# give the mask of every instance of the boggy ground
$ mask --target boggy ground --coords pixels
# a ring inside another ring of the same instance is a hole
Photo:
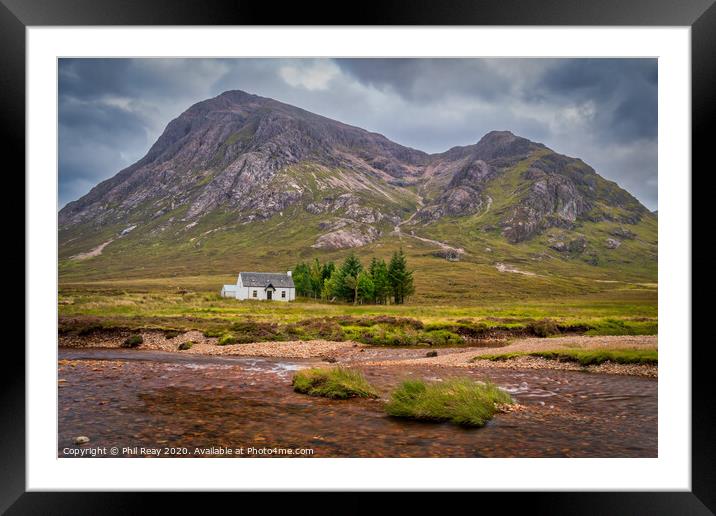
[[[231,332],[236,323],[252,323],[239,329],[255,342],[262,340],[309,340],[314,339],[376,341],[397,338],[407,343],[416,340],[456,339],[454,334],[463,337],[470,337],[469,333],[500,330],[529,332],[530,325],[548,318],[562,329],[593,335],[655,335],[658,329],[657,290],[633,287],[608,292],[541,298],[523,293],[513,299],[492,298],[480,290],[469,296],[460,296],[452,302],[426,303],[411,299],[408,305],[352,305],[303,299],[291,303],[239,301],[219,297],[216,291],[193,291],[185,288],[170,290],[150,290],[146,284],[125,286],[61,287],[58,301],[60,330],[89,332],[93,329],[126,328],[161,329],[186,331]]]
[[[184,287],[169,291],[166,287],[144,284],[62,286],[59,297],[59,346],[67,348],[115,348],[131,336],[141,335],[144,341],[138,348],[190,354],[319,359],[336,363],[371,362],[382,365],[407,365],[411,361],[443,367],[544,368],[586,370],[655,376],[658,325],[656,287],[622,286],[614,291],[539,299],[522,296],[518,299],[493,299],[485,294],[463,301],[470,304],[349,305],[302,299],[294,303],[243,302],[221,298],[216,293]],[[586,367],[577,362],[518,355],[514,353],[589,349],[623,351],[652,350],[654,361],[644,364],[603,363]],[[509,359],[473,361],[476,356],[510,354]],[[433,357],[426,357],[427,352],[438,353]]]

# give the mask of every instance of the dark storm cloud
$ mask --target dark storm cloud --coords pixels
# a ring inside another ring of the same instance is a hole
[[[121,108],[92,101],[81,102],[68,97],[61,97],[59,105],[59,166],[60,172],[59,193],[61,204],[83,195],[100,179],[110,177],[120,169],[132,164],[124,153],[126,149],[144,147],[147,142],[147,132],[141,119]]]
[[[591,100],[601,107],[598,119],[605,139],[615,139],[656,138],[657,130],[657,68],[654,60],[581,59],[568,61],[545,76],[537,87],[552,98],[567,98],[575,100]]]
[[[390,88],[405,97],[416,100],[435,100],[445,94],[458,95],[479,96],[483,99],[490,100],[509,92],[512,87],[509,77],[496,73],[490,68],[487,60],[450,59],[346,59],[338,61],[339,67],[364,83],[380,88]]]
[[[207,70],[215,63],[219,65],[221,61],[177,59],[173,60],[155,59],[62,59],[59,75],[59,86],[62,93],[70,97],[89,99],[105,98],[109,96],[132,97],[148,97],[181,95],[196,87],[196,76]]]
[[[583,158],[602,175],[619,183],[651,208],[656,208],[657,63],[652,59],[156,59],[62,59],[59,68],[60,124],[60,206],[84,194],[95,184],[142,157],[170,120],[194,103],[230,89],[240,89],[286,102],[338,120],[381,133],[399,143],[430,152],[439,152],[453,146],[474,143],[489,130],[507,130],[545,144],[562,153]]]
[[[114,93],[127,93],[134,81],[126,81],[129,77],[128,69],[132,62],[128,60],[118,59],[62,59],[59,71],[59,90],[63,96],[76,98],[91,99]]]
[[[366,84],[390,90],[407,99],[435,101],[447,96],[473,98],[494,102],[548,103],[558,106],[567,102],[577,103],[592,102],[599,106],[596,119],[602,128],[604,138],[656,138],[657,69],[655,60],[631,59],[499,59],[422,59],[346,59],[339,62],[341,69]]]

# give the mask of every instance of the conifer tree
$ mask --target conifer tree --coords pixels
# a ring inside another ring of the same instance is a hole
[[[380,304],[386,304],[391,292],[388,275],[388,267],[383,259],[378,259],[374,257],[371,262],[369,269],[374,288],[374,302]]]
[[[357,280],[358,276],[363,269],[361,264],[355,254],[351,253],[345,260],[338,271],[335,287],[335,296],[349,302],[355,302],[357,297]]]
[[[357,277],[356,286],[356,300],[362,304],[365,303],[373,303],[375,297],[374,284],[370,273],[362,270]]]
[[[310,271],[309,267],[306,263],[302,262],[297,264],[292,273],[292,275],[296,291],[296,295],[301,296],[309,296],[312,294],[312,290],[310,278]]]
[[[414,289],[412,271],[408,271],[407,260],[402,248],[393,254],[388,269],[388,278],[395,304],[403,304],[406,298],[414,293]]]

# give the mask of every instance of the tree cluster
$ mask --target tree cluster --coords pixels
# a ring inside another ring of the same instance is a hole
[[[356,256],[352,252],[338,268],[333,262],[322,263],[317,258],[311,263],[300,262],[294,270],[293,275],[297,295],[330,301],[339,300],[356,304],[402,304],[414,293],[413,272],[408,269],[407,258],[401,249],[395,252],[387,265],[384,259],[373,257],[368,267],[364,267]]]

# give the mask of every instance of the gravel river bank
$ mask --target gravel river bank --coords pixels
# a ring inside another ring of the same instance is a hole
[[[59,457],[78,456],[83,449],[116,448],[118,457],[221,456],[221,449],[246,450],[242,456],[285,456],[291,449],[296,455],[318,457],[657,457],[657,381],[651,378],[547,369],[512,369],[478,366],[465,368],[427,362],[402,364],[400,368],[371,365],[375,357],[351,361],[381,393],[381,399],[337,401],[300,395],[292,391],[291,380],[295,370],[325,363],[321,357],[305,358],[238,357],[130,349],[59,349]],[[402,379],[411,378],[440,381],[453,376],[466,376],[479,380],[491,380],[510,393],[521,409],[498,415],[483,428],[467,429],[448,424],[407,421],[387,416],[381,407],[391,391]],[[415,360],[412,349],[386,353],[394,362]],[[89,443],[75,445],[77,436],[89,437]],[[351,351],[356,357],[375,350]]]

